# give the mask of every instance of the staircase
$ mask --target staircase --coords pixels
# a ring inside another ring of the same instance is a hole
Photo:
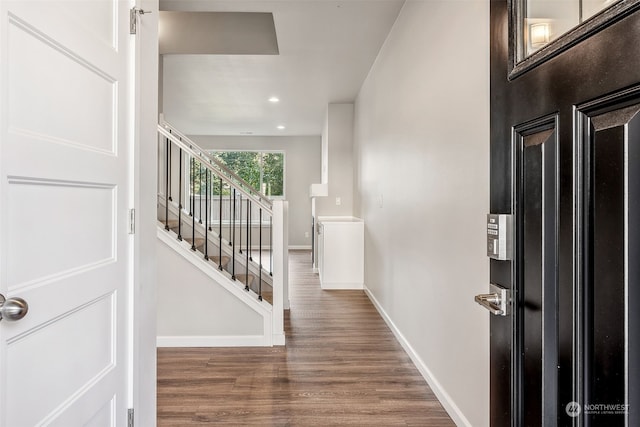
[[[264,318],[264,345],[284,345],[283,311],[288,300],[287,283],[287,202],[270,200],[168,123],[164,122],[158,126],[160,167],[158,190],[158,238],[179,256],[189,261],[190,267],[207,274],[212,286],[220,286],[233,294],[237,300],[259,313]],[[216,310],[216,301],[211,301],[211,310]],[[175,263],[184,267],[185,263]]]

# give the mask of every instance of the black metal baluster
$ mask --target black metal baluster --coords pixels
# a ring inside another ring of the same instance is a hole
[[[199,224],[202,224],[202,172],[202,164],[203,163],[199,162],[199,178],[198,176],[199,189],[198,194],[199,192],[199,199],[198,197],[199,203]]]
[[[251,250],[250,246],[250,237],[249,239],[250,233],[250,200],[251,199],[247,198],[247,224],[246,241],[245,256],[246,254],[245,266],[246,282],[245,291],[249,291],[249,262],[250,262],[249,258],[249,254]]]
[[[239,245],[239,253],[242,254],[242,204],[242,193],[240,193],[239,198],[239,230],[240,234],[239,239],[240,244]]]
[[[171,184],[172,161],[172,144],[169,139],[167,137],[168,149],[169,156],[168,161],[168,182]],[[170,184],[168,190],[169,197],[169,201],[173,201],[172,196],[172,189]],[[172,133],[170,129],[169,133]]]
[[[165,230],[170,231],[169,222],[169,198],[170,178],[170,174],[169,170],[170,166],[170,143],[169,138],[166,138],[166,142],[165,153],[166,157],[165,161],[166,171],[166,177],[165,200]]]
[[[195,178],[194,174],[191,174],[191,185],[192,189],[191,193],[192,201],[192,209],[193,207],[192,214],[192,245],[191,249],[192,251],[196,251],[196,247],[195,242],[196,244],[195,235]],[[193,164],[192,170],[195,169],[195,159],[192,158],[192,166]]]
[[[273,215],[269,215],[270,223],[270,233],[269,246],[270,266],[269,275],[273,277],[273,247],[272,243],[273,235],[273,228],[272,230],[273,224]]]
[[[183,202],[182,195],[182,185],[183,181],[182,170],[183,163],[182,158],[183,158],[182,153],[182,149],[180,146],[179,151],[179,205],[178,210],[179,208],[178,219],[178,235],[177,239],[182,242],[182,234],[181,236],[182,224],[181,220],[183,207],[182,200]]]
[[[231,219],[232,227],[232,239],[230,243],[232,251],[232,274],[231,279],[236,281],[235,270],[235,232],[236,198],[236,190],[237,189],[233,188],[233,203],[232,208],[233,210]]]
[[[261,302],[262,300],[262,245],[262,208],[260,208],[259,211],[259,220],[260,224],[259,235],[259,282],[258,286],[259,294],[258,298]]]
[[[212,227],[211,225],[213,217],[213,183],[213,179],[212,174],[210,169],[207,169],[209,182],[210,183],[209,190],[210,203],[209,210],[208,215],[209,213],[208,219],[209,217],[208,227],[209,231],[212,231]]]
[[[190,158],[190,173],[189,175],[191,192],[190,190],[190,209],[189,216],[193,216],[194,214],[194,189],[195,181],[193,175],[194,163],[194,159],[191,155]]]
[[[222,200],[223,186],[223,182],[222,177],[220,177],[219,186],[219,228],[218,232],[219,236],[219,270],[223,271],[222,260]]]
[[[231,225],[233,218],[234,213],[233,212],[233,205],[232,198],[235,198],[235,188],[232,193],[231,188],[231,184],[229,184],[230,195],[229,196],[229,204],[230,202],[229,211],[230,216],[229,221],[229,240],[228,242],[229,246],[232,246],[232,236],[231,238],[232,232]]]
[[[249,228],[248,237],[249,241],[248,245],[247,250],[249,253],[249,260],[253,262],[252,253],[252,249],[251,245],[252,237],[252,228],[253,227]],[[253,205],[249,205],[248,208],[249,222],[252,223],[251,212],[252,211],[251,206]]]
[[[207,168],[205,171],[205,227],[204,233],[205,237],[204,250],[204,259],[209,261],[208,250],[208,241],[209,207],[209,201],[210,179],[210,172]]]

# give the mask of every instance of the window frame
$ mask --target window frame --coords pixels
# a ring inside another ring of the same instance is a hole
[[[508,0],[508,6],[509,24],[508,28],[509,60],[508,80],[512,80],[567,50],[596,33],[604,29],[634,12],[640,9],[640,0],[623,0],[610,6],[581,23],[540,49],[528,56],[524,56],[522,60],[519,59],[522,48],[520,36],[524,30],[523,26],[526,0]]]

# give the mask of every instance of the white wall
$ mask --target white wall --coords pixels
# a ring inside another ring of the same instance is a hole
[[[311,246],[311,236],[307,237],[305,233],[311,233],[311,200],[309,196],[310,184],[320,182],[321,170],[321,140],[319,136],[283,136],[279,137],[269,136],[189,136],[194,142],[204,149],[237,150],[281,150],[285,152],[285,185],[286,199],[289,203],[289,244],[291,248]]]
[[[157,333],[160,340],[170,337],[250,337],[260,336],[264,334],[263,320],[262,316],[218,284],[188,260],[157,238],[158,276]]]
[[[489,2],[485,0],[445,0],[409,1],[404,6],[357,99],[355,117],[356,190],[359,194],[354,212],[365,219],[365,283],[373,297],[404,339],[406,346],[458,425],[487,426],[489,422],[489,314],[473,302],[473,296],[488,290],[489,262],[485,255],[485,216],[489,208]]]

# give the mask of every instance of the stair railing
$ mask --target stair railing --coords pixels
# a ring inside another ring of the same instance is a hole
[[[191,240],[189,248],[202,255],[203,259],[216,265],[218,269],[230,279],[243,284],[243,290],[256,292],[258,300],[270,302],[272,306],[272,321],[270,334],[275,345],[284,345],[284,313],[285,303],[288,299],[288,203],[282,200],[273,201],[249,184],[226,166],[168,123],[164,122],[158,126],[160,167],[165,173],[159,173],[158,194],[165,206],[158,213],[168,232],[175,231],[177,240]],[[197,240],[202,235],[202,242]]]
[[[166,131],[172,136],[180,141],[184,141],[186,146],[191,147],[201,155],[207,159],[208,164],[219,173],[213,172],[217,176],[224,176],[224,183],[232,183],[233,186],[239,189],[244,189],[243,193],[247,196],[247,193],[251,194],[253,199],[258,200],[265,205],[266,210],[271,211],[273,203],[268,197],[253,187],[224,164],[201,148],[185,135],[167,122],[158,125],[158,131],[166,137]]]
[[[188,138],[165,122],[158,129],[165,157],[164,185],[160,189],[160,193],[164,193],[164,221],[166,231],[177,227],[177,239],[189,241],[191,250],[202,252],[204,260],[211,260],[209,249],[210,232],[216,238],[212,225],[217,225],[218,256],[213,260],[221,271],[226,268],[232,281],[239,280],[244,284],[247,291],[252,290],[256,292],[259,300],[263,300],[263,269],[272,265],[274,253],[272,246],[273,202]],[[177,201],[178,207],[177,224],[173,224],[169,210],[171,194],[175,194],[176,184],[179,196]],[[268,264],[264,263],[262,258],[265,236],[269,236]],[[249,266],[254,262],[257,266],[257,273],[252,274]],[[178,173],[172,173],[171,168],[177,159]],[[258,220],[251,215],[252,211],[260,211]],[[257,248],[251,246],[251,241],[259,243]],[[201,235],[205,235],[201,244],[197,238]],[[225,256],[231,258],[227,264],[224,260]],[[246,242],[243,253],[243,236]],[[185,232],[184,226],[191,229]],[[246,210],[240,207],[246,204]]]

